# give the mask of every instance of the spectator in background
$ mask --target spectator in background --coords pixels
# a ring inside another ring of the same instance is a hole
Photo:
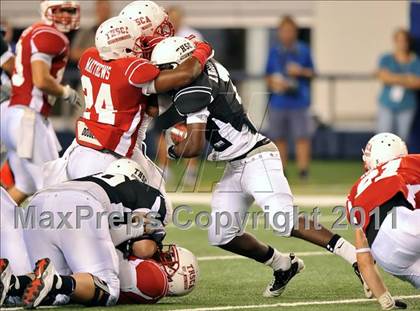
[[[298,27],[294,20],[289,16],[284,16],[280,22],[278,28],[278,43],[270,49],[266,69],[266,81],[270,94],[268,107],[269,111],[268,119],[269,121],[269,130],[268,135],[276,144],[280,152],[284,167],[286,167],[288,154],[288,141],[292,139],[295,143],[296,158],[299,174],[301,179],[307,179],[311,155],[311,119],[309,110],[310,102],[310,81],[314,74],[314,68],[309,47],[304,43],[297,40]]]
[[[178,6],[172,6],[167,9],[167,14],[168,12],[169,19],[174,27],[175,32],[175,36],[187,37],[191,35],[194,35],[198,40],[202,40],[203,39],[202,34],[198,31],[188,26],[184,23],[184,13],[182,9]]]
[[[391,132],[400,136],[403,140],[407,140],[415,114],[417,102],[416,91],[420,89],[420,60],[410,50],[410,36],[407,30],[403,29],[398,29],[394,34],[394,51],[383,55],[380,59],[377,77],[384,84],[379,99],[378,132]]]
[[[80,58],[82,54],[86,49],[95,45],[95,34],[98,26],[111,17],[112,12],[111,1],[105,0],[95,0],[95,6],[96,20],[95,25],[89,28],[80,29],[77,33],[72,43],[70,57],[72,61],[77,62]]]

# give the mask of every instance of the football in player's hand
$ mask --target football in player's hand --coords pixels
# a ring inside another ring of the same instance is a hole
[[[176,144],[178,144],[187,138],[187,127],[185,123],[176,123],[171,129],[171,133],[170,131],[172,141]]]

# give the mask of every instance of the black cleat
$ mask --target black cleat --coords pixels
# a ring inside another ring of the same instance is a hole
[[[265,297],[276,297],[281,295],[284,291],[287,285],[292,278],[298,273],[303,270],[305,266],[302,260],[291,253],[290,256],[291,263],[291,267],[287,270],[283,271],[284,270],[278,270],[274,272],[274,279],[267,287],[263,295]]]

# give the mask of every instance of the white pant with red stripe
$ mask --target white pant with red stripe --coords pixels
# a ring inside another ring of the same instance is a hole
[[[26,194],[31,194],[43,188],[42,168],[45,162],[54,160],[60,157],[58,153],[61,148],[53,128],[49,120],[44,117],[40,114],[25,106],[13,106],[2,109],[1,118],[1,140],[7,148],[7,156],[10,167],[14,175],[16,188]]]
[[[387,216],[381,225],[380,229],[371,247],[372,254],[379,266],[389,273],[397,277],[409,282],[415,287],[420,289],[420,209],[410,210],[405,207],[396,207],[395,216],[393,225],[393,217],[392,212]]]

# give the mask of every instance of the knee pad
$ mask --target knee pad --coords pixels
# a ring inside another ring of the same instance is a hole
[[[245,229],[246,223],[242,224],[243,219],[236,219],[234,215],[230,215],[231,219],[227,222],[227,218],[222,215],[223,214],[216,215],[216,213],[212,211],[211,217],[212,219],[211,224],[208,229],[208,240],[210,245],[217,246],[224,245],[228,243],[237,236],[242,235]]]
[[[294,226],[295,218],[295,213],[293,205],[292,197],[290,195],[278,193],[279,194],[273,194],[268,197],[261,199],[257,201],[258,205],[262,208],[264,213],[268,213],[268,215],[266,214],[263,216],[267,217],[270,225],[277,234],[284,236],[290,236],[292,230]]]

